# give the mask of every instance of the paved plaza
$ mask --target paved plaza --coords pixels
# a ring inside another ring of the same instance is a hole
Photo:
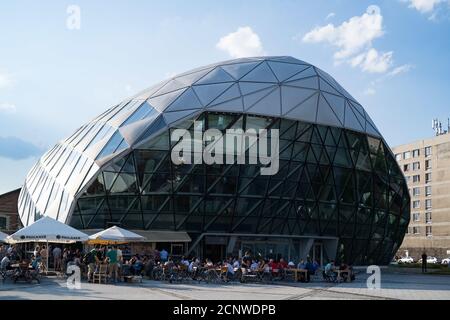
[[[104,299],[109,300],[113,299],[190,300],[244,300],[248,299],[263,300],[292,300],[347,299],[358,300],[365,299],[450,299],[450,276],[440,275],[430,275],[399,273],[382,271],[381,282],[381,289],[367,289],[366,284],[367,275],[363,273],[358,274],[356,281],[352,283],[331,284],[323,282],[318,279],[310,283],[303,283],[277,282],[273,284],[253,284],[249,283],[211,284],[193,282],[189,283],[174,284],[145,280],[141,283],[121,283],[113,285],[82,283],[81,289],[77,290],[68,289],[64,280],[50,277],[42,279],[41,284],[12,283],[8,281],[0,286],[0,300],[23,299],[48,299],[57,300],[78,299],[87,300]]]

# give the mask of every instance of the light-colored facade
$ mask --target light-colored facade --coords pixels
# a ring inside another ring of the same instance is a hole
[[[396,159],[407,180],[411,198],[411,217],[408,231],[398,253],[403,256],[407,250],[409,255],[418,259],[424,250],[428,255],[442,258],[450,256],[450,134],[443,134],[434,137],[398,146],[393,148]]]

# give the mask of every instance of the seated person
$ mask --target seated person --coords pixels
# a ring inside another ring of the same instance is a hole
[[[205,263],[205,267],[210,269],[211,268],[215,267],[214,266],[213,262],[211,260],[207,258]]]
[[[324,270],[324,274],[332,280],[335,281],[336,279],[336,274],[334,270],[335,269],[334,260],[332,260],[325,266]]]
[[[139,256],[137,255],[136,255],[133,263],[131,269],[132,267],[132,273],[135,275],[140,275],[143,268],[143,263]]]
[[[7,253],[3,258],[0,263],[0,270],[5,271],[5,270],[9,270],[13,269],[11,267],[10,254]]]
[[[258,262],[255,260],[253,260],[250,266],[251,271],[257,271],[259,266]]]
[[[279,268],[280,269],[282,270],[287,269],[288,265],[288,263],[282,258],[280,258],[280,260],[278,264]]]
[[[38,270],[39,268],[40,263],[42,259],[39,253],[37,253],[37,255],[33,257],[33,259],[31,265],[34,270]]]
[[[183,256],[180,261],[181,264],[187,266],[185,267],[189,267],[189,263],[188,259],[187,259]]]
[[[347,264],[343,263],[339,266],[339,270],[342,272],[340,274],[342,278],[342,281],[346,282],[347,281],[348,281],[350,276],[349,273],[349,269]]]
[[[289,261],[288,266],[289,269],[291,269],[295,268],[295,265],[293,261]]]
[[[306,269],[306,262],[305,264],[304,260],[301,260],[297,266],[298,269]]]

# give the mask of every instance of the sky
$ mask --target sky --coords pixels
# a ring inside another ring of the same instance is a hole
[[[313,64],[329,73],[365,107],[388,143],[392,146],[432,136],[431,118],[440,118],[445,125],[450,114],[450,0],[392,0],[376,1],[354,0],[326,0],[304,1],[299,0],[181,1],[54,0],[34,1],[0,1],[0,193],[21,187],[27,173],[42,154],[79,127],[118,102],[164,79],[196,67],[236,57],[271,55],[289,55]]]

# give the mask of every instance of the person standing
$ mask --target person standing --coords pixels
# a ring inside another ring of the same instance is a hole
[[[88,267],[88,271],[87,275],[88,279],[88,283],[89,282],[94,280],[92,278],[95,271],[96,265],[99,261],[98,257],[98,253],[95,247],[91,251],[86,254],[83,260],[85,261],[83,261]]]
[[[427,255],[425,251],[424,251],[421,257],[422,257],[422,273],[426,273],[427,271]]]
[[[118,278],[118,263],[117,246],[115,246],[110,248],[110,249],[106,254],[106,259],[108,260],[109,264],[109,277],[115,282],[117,282]]]
[[[162,263],[164,263],[168,260],[168,256],[169,254],[165,249],[164,247],[160,252],[160,259]]]
[[[43,267],[43,271],[46,272],[48,271],[47,261],[48,255],[47,247],[44,245],[41,250],[40,253],[41,259],[42,257],[42,262],[41,262]]]
[[[52,252],[54,261],[54,267],[55,271],[60,270],[61,270],[61,248],[57,246],[55,246]]]

